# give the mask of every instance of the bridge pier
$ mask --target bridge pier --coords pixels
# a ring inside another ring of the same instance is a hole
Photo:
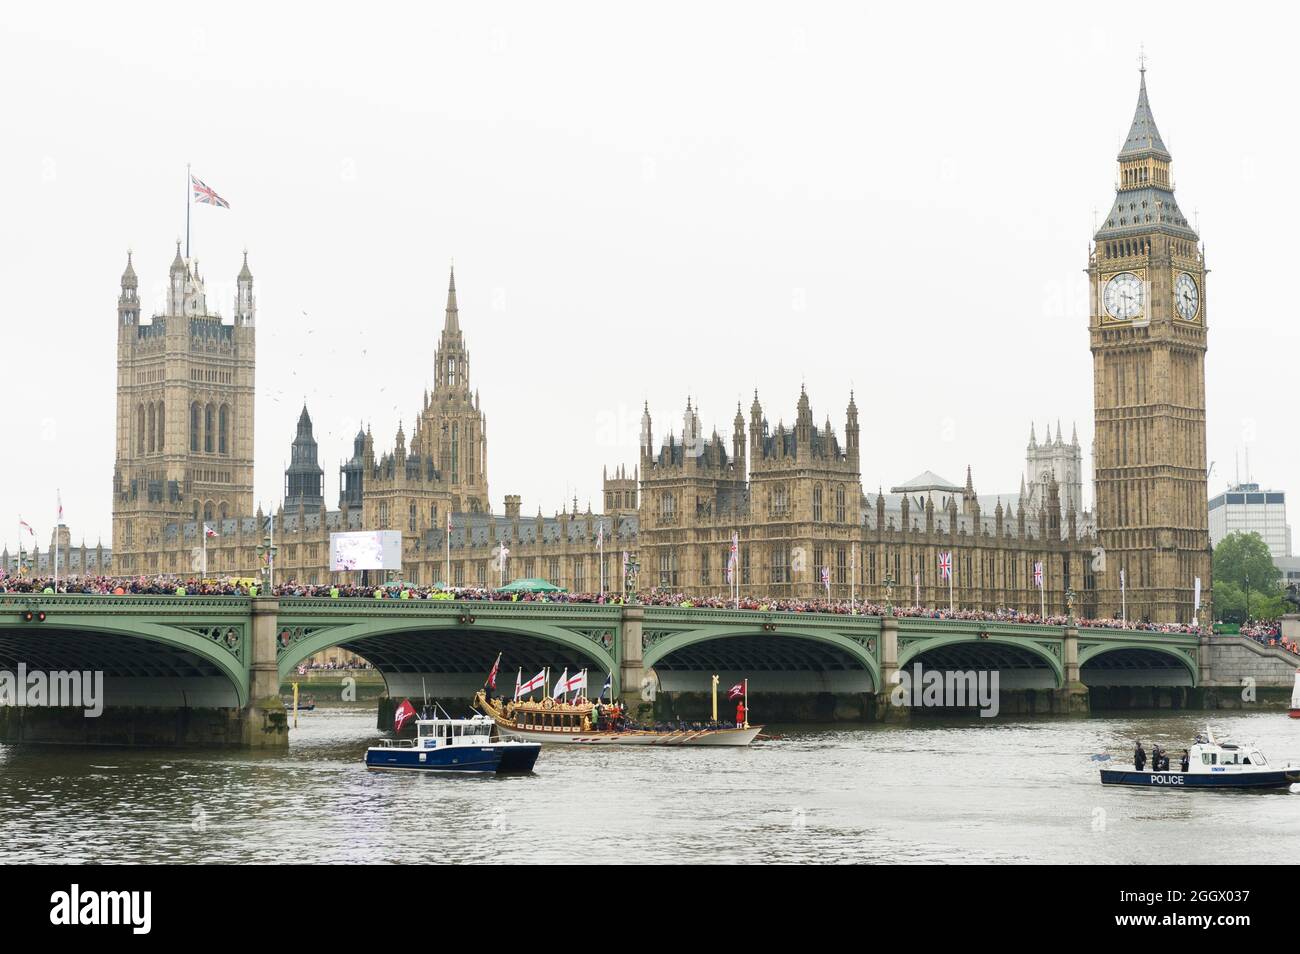
[[[621,611],[621,623],[615,652],[619,667],[621,698],[633,718],[639,720],[653,718],[653,703],[644,699],[642,695],[641,684],[645,676],[643,661],[643,625],[645,614],[645,608],[638,604],[625,604]]]
[[[277,650],[279,602],[275,597],[258,597],[251,598],[251,626],[248,703],[243,712],[243,745],[252,748],[287,749],[289,725],[280,690]]]
[[[875,717],[877,721],[888,722],[897,722],[908,721],[911,717],[910,706],[894,704],[893,695],[900,682],[898,662],[898,638],[899,626],[898,619],[891,614],[882,617],[880,632],[880,651],[881,685],[876,687],[875,700]]]

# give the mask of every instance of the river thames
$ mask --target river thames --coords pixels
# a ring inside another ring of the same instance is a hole
[[[1135,714],[1014,720],[917,720],[907,726],[773,727],[784,737],[742,749],[547,746],[532,776],[471,778],[369,772],[360,764],[366,745],[378,736],[373,707],[355,705],[302,713],[286,756],[217,752],[0,746],[0,831],[8,862],[233,863],[461,862],[654,863],[819,862],[1015,863],[1290,862],[1300,841],[1300,794],[1102,788],[1093,754],[1108,753],[1130,765],[1133,738],[1163,745],[1176,757],[1207,720],[1222,738],[1257,741],[1270,762],[1300,761],[1300,724],[1280,712]]]

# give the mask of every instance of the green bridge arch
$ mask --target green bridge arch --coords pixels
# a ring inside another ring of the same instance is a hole
[[[10,663],[9,657],[23,656],[12,660],[51,669],[102,669],[118,676],[156,676],[160,670],[182,677],[180,662],[148,647],[182,651],[207,664],[229,680],[241,707],[249,702],[248,659],[251,651],[247,599],[150,596],[92,596],[73,594],[11,594],[0,598],[0,668]],[[27,622],[22,618],[25,611],[46,611],[46,620]]]
[[[973,649],[975,656],[983,652],[991,656],[989,668],[1001,668],[997,653],[987,653],[988,647],[1006,647],[1018,650],[1044,662],[1051,673],[1055,688],[1061,688],[1065,685],[1064,666],[1061,657],[1061,637],[1048,635],[1037,639],[1031,636],[1017,636],[995,631],[961,631],[928,636],[900,635],[898,666],[902,670],[919,657],[933,651],[956,646]]]
[[[829,628],[800,626],[774,614],[765,613],[748,623],[722,622],[665,632],[657,637],[652,627],[653,618],[647,613],[647,638],[642,662],[645,669],[652,669],[659,663],[680,650],[714,641],[746,637],[759,637],[800,641],[841,651],[866,671],[870,678],[873,691],[878,691],[882,682],[880,665],[876,657],[879,643],[878,632],[852,636]],[[773,626],[772,630],[764,631],[764,623]]]
[[[604,612],[567,614],[552,611],[530,612],[525,608],[552,604],[498,604],[452,601],[423,601],[402,605],[392,601],[303,599],[282,601],[277,626],[277,668],[283,680],[301,663],[317,653],[338,646],[348,646],[365,658],[365,644],[410,634],[428,633],[432,638],[428,646],[431,655],[437,650],[437,636],[454,633],[490,641],[493,634],[503,634],[537,641],[575,653],[612,675],[615,692],[619,691],[618,645],[620,640],[619,607],[582,607]],[[489,642],[484,650],[493,655],[498,649]],[[572,619],[546,619],[547,613]],[[553,604],[568,609],[572,604]]]
[[[1188,673],[1193,689],[1199,685],[1200,671],[1193,646],[1190,655],[1187,647],[1166,644],[1153,640],[1112,639],[1099,643],[1089,643],[1081,639],[1079,651],[1079,665],[1081,669],[1090,662],[1112,653],[1128,650],[1151,654],[1176,661]]]

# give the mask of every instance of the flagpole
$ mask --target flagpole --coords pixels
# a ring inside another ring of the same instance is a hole
[[[186,187],[187,202],[186,205],[186,259],[188,260],[190,256],[190,210],[192,205],[191,168],[187,162]]]
[[[855,597],[856,589],[856,543],[851,543],[850,590],[850,601],[851,615],[856,615]]]
[[[1045,604],[1045,591],[1047,579],[1047,571],[1046,560],[1042,563],[1043,569],[1041,579],[1039,584],[1040,592],[1040,616],[1043,621],[1046,621]]]
[[[445,563],[445,575],[444,586],[449,592],[451,588],[450,571],[450,535],[452,526],[451,519],[451,514],[449,509],[447,516],[447,527],[445,537],[446,552]]]
[[[950,550],[949,559],[950,564],[948,578],[950,602],[950,613],[955,613],[953,593],[953,579],[955,575],[955,558]]]
[[[199,531],[202,542],[201,574],[205,579],[207,576],[207,564],[206,549],[207,529],[206,524],[201,523]]]

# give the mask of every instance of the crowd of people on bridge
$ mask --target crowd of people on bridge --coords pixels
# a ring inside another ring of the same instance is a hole
[[[657,589],[635,595],[635,601],[641,605],[774,612],[882,616],[891,613],[897,617],[1064,626],[1071,620],[1065,614],[1045,615],[1008,608],[993,610],[954,609],[896,605],[891,608],[867,601],[789,598],[731,597],[699,597]],[[270,593],[278,597],[301,598],[500,601],[575,604],[622,604],[626,599],[619,593],[505,592],[485,587],[442,588],[401,583],[366,585],[351,583],[309,584],[289,580],[270,587]],[[257,594],[258,584],[244,580],[217,580],[192,578],[84,576],[55,580],[45,577],[8,576],[0,579],[0,593],[52,594],[245,596]],[[1112,618],[1073,618],[1076,626],[1174,634],[1197,634],[1202,630],[1197,623],[1160,623]],[[1240,628],[1241,635],[1300,654],[1300,644],[1283,636],[1276,622],[1250,620]]]

